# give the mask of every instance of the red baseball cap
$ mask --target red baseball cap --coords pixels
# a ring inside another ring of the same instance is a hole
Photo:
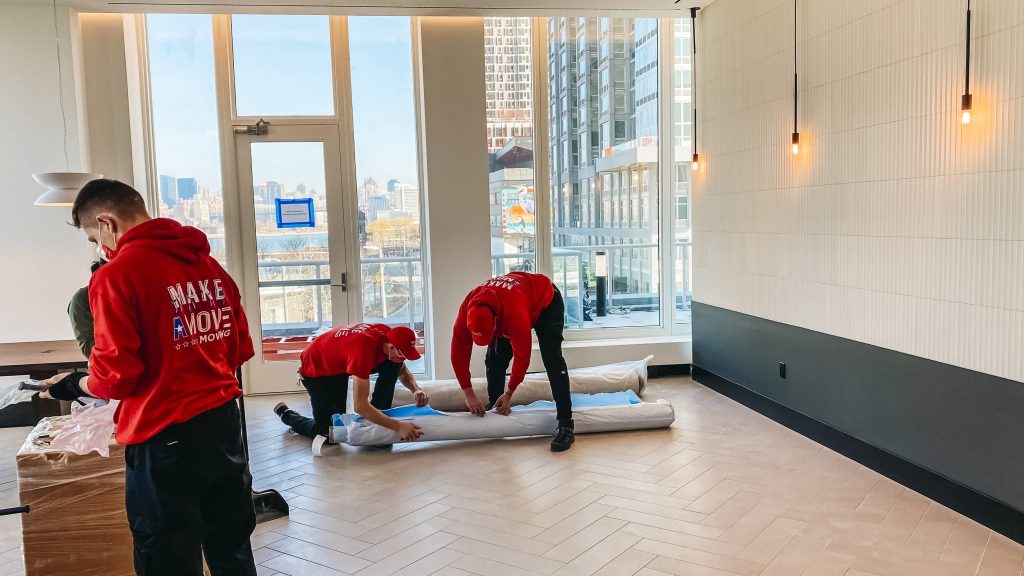
[[[493,339],[494,327],[495,319],[493,311],[487,306],[472,306],[467,313],[467,328],[471,331],[473,342],[479,346],[488,346]]]
[[[391,329],[387,335],[387,341],[396,347],[407,360],[417,360],[422,357],[416,347],[417,339],[416,333],[408,327],[404,326],[399,326]]]

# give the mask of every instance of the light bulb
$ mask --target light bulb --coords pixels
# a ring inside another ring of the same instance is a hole
[[[699,161],[699,155],[695,152],[692,157],[692,162],[691,166],[693,171],[698,171],[700,166]]]
[[[961,122],[965,125],[969,124],[971,120],[971,113],[973,96],[969,93],[964,93],[961,98],[961,107],[962,113]]]
[[[799,144],[795,143],[793,143],[792,146],[792,153],[794,154],[798,154],[799,152]]]

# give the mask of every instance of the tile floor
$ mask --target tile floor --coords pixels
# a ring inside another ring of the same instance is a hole
[[[317,576],[612,575],[761,576],[1022,576],[1023,547],[685,378],[653,379],[646,397],[672,400],[678,419],[670,430],[581,436],[572,451],[552,455],[544,438],[434,443],[398,446],[393,451],[332,447],[323,458],[311,457],[308,441],[289,434],[269,410],[280,397],[250,398],[247,403],[255,487],[282,490],[292,507],[292,516],[260,525],[252,539],[261,575]],[[4,429],[0,433],[0,507],[18,503],[13,456],[27,429]],[[19,518],[0,517],[0,576],[21,573]],[[303,396],[288,396],[295,408],[306,409]]]

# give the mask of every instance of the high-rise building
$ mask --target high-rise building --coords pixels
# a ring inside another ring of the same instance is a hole
[[[484,19],[486,127],[488,152],[493,153],[503,148],[509,139],[516,138],[533,138],[533,101],[531,55],[531,19],[520,17],[489,17]]]
[[[407,184],[397,183],[395,192],[400,201],[399,204],[401,210],[408,212],[416,217],[419,215],[419,191],[417,186]]]
[[[198,188],[195,178],[178,178],[176,182],[178,198],[180,200],[191,200],[195,198]]]
[[[306,187],[304,183],[299,183],[296,187],[296,193],[301,197],[305,196],[307,188]]]
[[[267,187],[264,183],[259,185],[253,185],[253,191],[254,197],[259,204],[267,204]]]
[[[266,203],[272,203],[275,198],[282,198],[284,190],[282,185],[278,182],[274,181],[268,181],[266,184]]]
[[[368,215],[370,222],[377,220],[381,213],[389,211],[391,208],[390,200],[387,196],[379,194],[375,194],[367,197]]]
[[[363,190],[367,197],[368,197],[380,194],[380,188],[378,183],[373,177],[369,177],[363,181]]]
[[[553,233],[554,246],[568,248],[634,244],[642,247],[616,249],[608,261],[615,291],[639,295],[652,294],[658,290],[658,248],[649,248],[658,238],[658,148],[659,144],[658,41],[658,20],[653,18],[618,18],[562,17],[548,19],[550,136]],[[686,194],[686,184],[676,185],[676,193]],[[664,135],[663,141],[676,143],[675,135]],[[689,125],[689,114],[682,114],[682,123]],[[686,46],[689,36],[686,29],[681,42]]]
[[[387,182],[387,191],[390,193],[395,192],[397,188],[400,183],[400,181],[396,179],[389,179]]]
[[[168,207],[173,208],[177,202],[178,198],[177,184],[177,180],[175,177],[167,175],[159,175],[159,191],[161,199]]]

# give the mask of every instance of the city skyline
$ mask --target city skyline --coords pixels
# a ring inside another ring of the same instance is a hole
[[[222,184],[213,55],[212,19],[209,15],[153,14],[146,16],[153,104],[154,144],[159,174],[186,174],[202,186],[221,193]],[[353,89],[354,124],[358,180],[371,176],[382,182],[393,179],[416,184],[418,176],[413,99],[410,21],[408,17],[349,17],[350,61]],[[311,19],[328,17],[250,16],[244,19],[273,19],[273,25],[262,27],[278,31],[269,42],[248,44],[247,58],[260,63],[260,70],[281,70],[290,67],[297,56],[325,50],[322,44],[302,40]],[[281,108],[280,97],[295,97],[294,93],[285,91],[285,95],[261,93],[268,109]],[[302,181],[302,167],[292,170],[285,166],[277,178],[282,181]],[[301,82],[316,85],[323,84],[322,69],[305,70],[310,78]],[[283,42],[292,49],[283,52],[278,49]],[[251,68],[244,68],[238,74],[248,74]]]

